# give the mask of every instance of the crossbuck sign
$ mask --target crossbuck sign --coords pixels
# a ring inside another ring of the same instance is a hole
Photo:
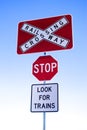
[[[44,31],[40,29],[25,23],[21,29],[24,31],[35,35],[35,37],[26,42],[22,45],[20,46],[23,52],[27,51],[29,49],[34,46],[42,40],[44,39],[56,44],[63,47],[66,47],[69,42],[69,40],[67,39],[65,39],[61,37],[54,35],[53,36],[53,32],[54,32],[59,29],[61,28],[68,23],[67,19],[65,18],[63,18],[61,19],[55,23],[45,30]]]
[[[17,52],[20,54],[36,52],[50,51],[55,50],[69,49],[72,48],[72,39],[71,22],[71,17],[70,15],[66,15],[64,16],[56,17],[37,20],[30,21],[24,22],[19,23],[19,27],[18,40],[18,48]]]

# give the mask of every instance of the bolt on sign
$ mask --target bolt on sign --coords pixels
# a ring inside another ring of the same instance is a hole
[[[49,84],[34,84],[32,85],[31,94],[31,112],[57,112],[59,108],[59,105],[58,100],[59,102],[58,97],[58,84],[56,83],[51,83]]]
[[[19,54],[23,54],[39,52],[52,51],[58,50],[62,50],[71,49],[73,45],[72,38],[72,19],[71,15],[64,15],[60,16],[52,17],[49,18],[39,19],[28,21],[24,21],[19,23],[18,26],[18,32],[17,49],[17,53]]]
[[[52,56],[48,55],[46,56],[41,56],[33,63],[32,68],[32,73],[37,79],[41,81],[46,80],[51,80],[53,77],[58,71],[58,61],[57,63],[56,58],[55,60]]]

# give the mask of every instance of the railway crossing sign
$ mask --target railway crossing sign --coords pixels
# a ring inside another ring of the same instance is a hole
[[[58,50],[62,50],[71,49],[73,47],[72,34],[72,19],[71,15],[62,15],[64,16],[59,16],[47,18],[34,20],[28,21],[24,21],[19,23],[18,26],[18,31],[17,48],[17,53],[20,54],[25,54],[39,52],[54,51]]]

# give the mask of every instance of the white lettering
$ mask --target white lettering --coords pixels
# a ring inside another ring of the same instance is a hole
[[[40,73],[38,72],[42,73],[47,72],[45,73],[53,72],[56,67],[57,69],[57,63],[55,62],[51,62],[53,63],[48,63],[44,64],[44,63],[39,64],[35,64],[33,67],[34,71],[34,73]]]
[[[52,62],[54,63],[51,63],[51,71],[52,73],[57,66],[57,63],[56,62]]]
[[[34,69],[34,73],[38,73],[39,71],[39,67],[38,69],[39,65],[37,64],[35,64],[33,68]]]
[[[42,74],[44,71],[44,64],[40,64],[41,70],[40,68]]]
[[[45,72],[47,72],[47,73],[51,71],[51,67],[50,63],[46,63],[45,68]]]

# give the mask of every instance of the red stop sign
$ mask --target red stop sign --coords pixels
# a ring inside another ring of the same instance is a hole
[[[32,72],[32,73],[37,79],[41,81],[46,80],[51,80],[54,75],[58,72],[58,63],[53,57],[48,55],[49,56],[41,56],[33,63]]]

